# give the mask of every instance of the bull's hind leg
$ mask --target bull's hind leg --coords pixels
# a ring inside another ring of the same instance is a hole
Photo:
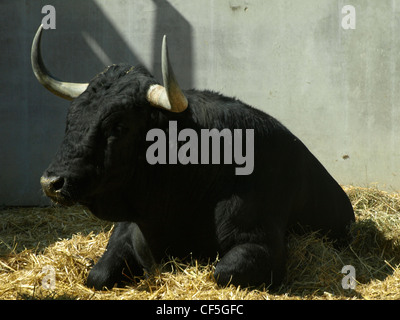
[[[239,285],[243,287],[252,286],[258,286],[264,284],[267,286],[274,286],[278,285],[282,282],[285,272],[285,263],[284,252],[282,252],[282,256],[274,255],[271,249],[266,245],[250,243],[237,245],[224,255],[217,265],[215,272],[215,278],[218,284],[224,286],[228,284]]]
[[[135,223],[125,222],[121,222],[116,224],[115,228],[111,236],[105,252],[96,265],[92,269],[89,274],[87,281],[87,287],[93,287],[98,290],[105,288],[111,289],[116,283],[121,284],[124,280],[127,281],[130,277],[143,275],[143,269],[151,268],[153,261],[151,253],[139,228]]]
[[[232,196],[231,198],[220,202],[216,208],[216,214],[217,236],[221,249],[222,256],[216,267],[215,274],[215,279],[219,285],[225,285],[229,283],[242,286],[258,286],[264,284],[267,286],[275,286],[281,283],[285,274],[286,268],[286,248],[285,229],[283,223],[269,215],[259,215],[263,212],[262,208],[254,208],[255,201],[247,202],[238,196]],[[282,215],[275,215],[279,217]]]

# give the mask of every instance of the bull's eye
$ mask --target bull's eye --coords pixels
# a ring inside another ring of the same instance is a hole
[[[108,132],[108,136],[111,137],[119,138],[120,137],[126,133],[127,129],[126,127],[120,124],[118,124],[111,128],[112,129]]]
[[[120,137],[126,132],[126,128],[122,125],[118,124],[119,125],[114,126],[111,131],[111,135],[118,138],[119,137]]]

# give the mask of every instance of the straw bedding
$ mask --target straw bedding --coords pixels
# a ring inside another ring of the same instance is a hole
[[[128,274],[125,288],[117,288],[107,291],[95,291],[85,287],[85,280],[91,268],[103,253],[114,225],[97,219],[82,207],[62,208],[3,208],[0,212],[0,299],[157,299],[263,299],[400,299],[400,194],[384,192],[375,188],[344,187],[352,202],[356,215],[356,222],[351,229],[354,239],[349,247],[338,250],[326,239],[319,238],[313,234],[302,236],[290,234],[288,241],[289,256],[287,266],[287,277],[282,286],[273,292],[264,287],[250,289],[231,286],[222,289],[216,285],[213,279],[213,271],[218,260],[206,262],[191,260],[183,262],[173,258],[161,265],[154,273],[135,278]],[[343,289],[342,280],[345,275],[340,272],[345,265],[352,265],[356,273],[356,289]],[[49,289],[48,275],[47,267],[51,268],[54,281]]]

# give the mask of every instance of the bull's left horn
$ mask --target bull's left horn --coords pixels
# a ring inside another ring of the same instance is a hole
[[[40,46],[43,27],[44,26],[40,25],[34,37],[31,49],[31,62],[33,71],[38,81],[45,87],[50,91],[56,95],[68,100],[73,100],[86,90],[88,83],[73,83],[60,81],[54,78],[48,71],[43,62],[41,54],[41,50]]]
[[[175,77],[173,70],[170,63],[169,59],[166,36],[164,35],[163,39],[162,48],[162,71],[164,87],[159,85],[154,85],[150,87],[147,94],[147,98],[149,102],[155,106],[163,108],[168,110],[172,112],[178,113],[182,112],[186,110],[188,106],[188,100],[182,92]]]

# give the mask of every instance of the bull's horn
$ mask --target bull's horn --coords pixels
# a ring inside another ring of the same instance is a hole
[[[50,91],[56,95],[68,100],[73,100],[86,90],[88,83],[75,83],[63,82],[56,79],[48,72],[44,64],[42,59],[40,46],[43,27],[44,26],[40,25],[34,37],[31,49],[31,62],[33,71],[36,77],[40,83]]]
[[[163,108],[168,110],[172,112],[179,113],[185,111],[188,106],[188,102],[181,90],[176,79],[172,68],[169,59],[166,36],[164,35],[163,39],[162,48],[162,71],[164,87],[159,85],[154,85],[150,87],[147,94],[147,98],[149,102],[155,106]]]

